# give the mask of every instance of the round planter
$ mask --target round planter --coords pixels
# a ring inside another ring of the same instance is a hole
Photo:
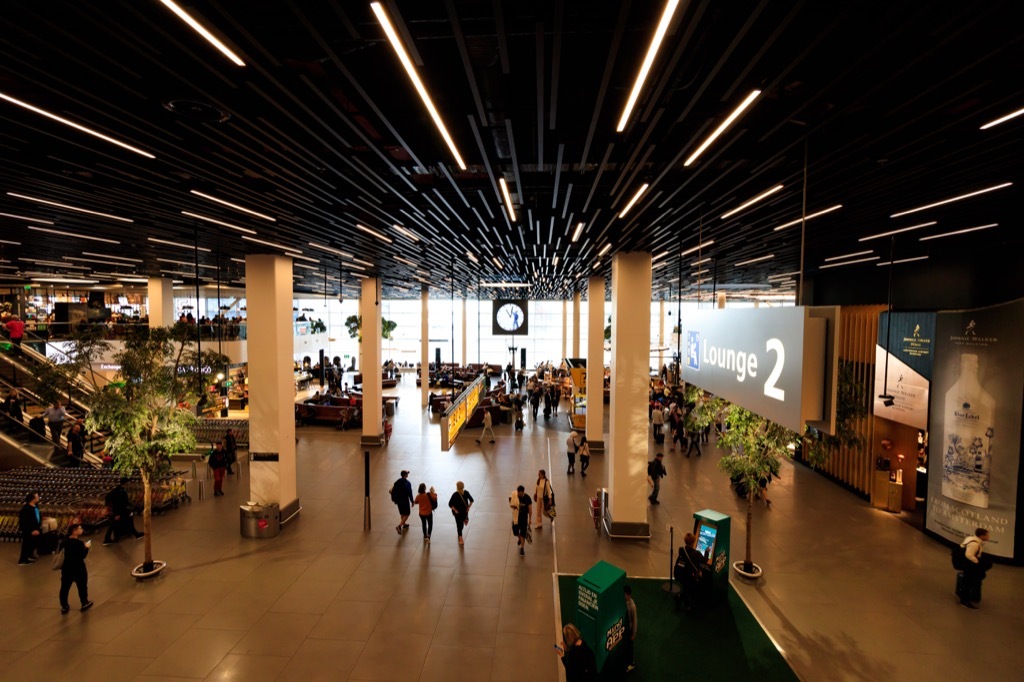
[[[160,574],[167,566],[166,562],[160,561],[154,561],[154,566],[152,570],[147,572],[143,570],[143,564],[138,565],[132,569],[131,574],[134,578],[142,580],[154,577]]]
[[[734,562],[732,566],[735,572],[742,577],[748,580],[755,580],[759,578],[763,575],[763,570],[757,564],[753,564],[753,572],[748,572],[743,569],[743,561]]]

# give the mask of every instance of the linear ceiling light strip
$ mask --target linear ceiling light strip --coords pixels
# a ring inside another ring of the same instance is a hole
[[[922,237],[918,241],[926,241],[953,236],[982,230],[997,227],[999,223],[994,223],[968,228]]]
[[[957,196],[930,204],[893,214],[889,218],[894,218],[925,210],[943,205],[997,190],[1011,186],[1013,182],[1008,182],[985,188],[972,192]]]
[[[690,166],[723,132],[729,128],[732,124],[753,102],[761,93],[761,90],[754,90],[745,99],[726,119],[725,121],[716,128],[684,163],[684,167]]]
[[[183,21],[231,61],[238,66],[243,67],[247,65],[230,49],[204,27],[195,19],[179,6],[172,0],[160,0],[160,2],[168,8]]]
[[[740,212],[783,189],[785,185],[779,184],[758,195],[737,207],[727,212],[721,216],[721,219],[725,219]]]
[[[7,192],[8,196],[19,198],[47,205],[58,207],[77,212],[104,217],[123,222],[134,223],[132,219],[82,208],[31,196],[11,192]]]
[[[830,207],[806,216],[806,217],[797,219],[775,227],[773,231],[779,231],[786,228],[791,227],[829,213],[842,208],[842,204],[837,204]]]
[[[84,235],[65,231],[47,228],[32,226],[26,226],[29,230],[70,237],[118,245],[121,243],[120,241],[98,237],[88,235]]]
[[[624,130],[651,68],[655,58],[677,8],[680,0],[668,0],[663,11],[661,18],[649,45],[647,52],[636,77],[634,84],[624,108],[615,131],[620,132]]]
[[[214,196],[195,190],[191,190],[190,193],[195,195],[237,210],[272,222],[276,222],[276,219],[272,217],[224,200]]]

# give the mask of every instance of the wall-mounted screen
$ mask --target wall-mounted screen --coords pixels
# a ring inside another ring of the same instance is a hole
[[[492,335],[528,335],[528,301],[521,299],[498,299],[493,302]]]

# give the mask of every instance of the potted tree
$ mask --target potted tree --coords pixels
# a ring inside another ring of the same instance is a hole
[[[785,428],[737,405],[730,405],[726,410],[723,430],[718,436],[718,445],[729,448],[730,452],[719,461],[719,467],[730,476],[731,480],[746,491],[746,532],[744,561],[733,563],[733,569],[743,577],[755,579],[763,575],[763,569],[752,561],[752,515],[753,502],[763,483],[778,475],[782,458],[791,456],[788,445],[797,439],[796,434]]]
[[[129,476],[138,471],[143,483],[144,497],[143,510],[144,562],[131,570],[135,578],[147,578],[159,574],[168,564],[153,559],[152,526],[153,483],[170,470],[172,454],[193,451],[197,445],[193,429],[198,419],[190,406],[200,396],[202,376],[226,364],[227,358],[212,350],[197,351],[192,341],[194,334],[188,325],[180,324],[170,328],[141,328],[134,330],[114,359],[119,366],[117,381],[96,394],[86,421],[88,428],[108,432],[107,451],[112,458],[114,469]]]

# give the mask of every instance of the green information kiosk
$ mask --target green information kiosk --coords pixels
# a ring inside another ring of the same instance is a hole
[[[711,582],[707,595],[711,601],[727,600],[728,592],[730,562],[729,557],[731,517],[706,508],[693,514],[695,520],[693,533],[697,538],[697,550],[704,556],[706,564],[701,568],[709,572]]]
[[[606,661],[622,640],[625,630],[625,603],[623,589],[626,575],[626,571],[601,560],[577,580],[577,615],[576,624],[580,631],[583,639],[594,652],[598,671],[602,670]]]

